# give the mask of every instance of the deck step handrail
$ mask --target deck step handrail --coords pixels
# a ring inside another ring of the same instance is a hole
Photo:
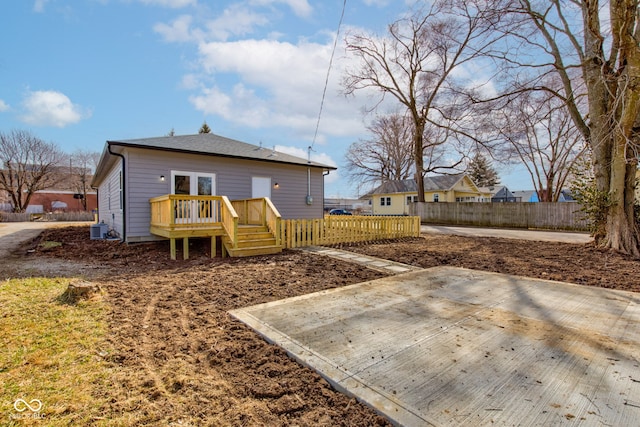
[[[232,200],[231,203],[239,215],[239,224],[246,225],[255,225],[266,226],[269,231],[275,236],[277,245],[281,245],[281,215],[268,196],[267,197],[255,198]]]
[[[280,213],[270,199],[270,198],[265,197],[264,200],[265,224],[271,233],[275,236],[276,240],[276,245],[279,246],[281,245],[281,227],[282,219]]]
[[[239,216],[238,214],[229,200],[226,196],[221,196],[224,209],[221,210],[222,224],[233,248],[237,248],[238,242],[238,230]]]

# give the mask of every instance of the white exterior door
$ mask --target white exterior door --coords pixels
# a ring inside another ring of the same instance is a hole
[[[266,197],[271,198],[271,177],[252,177],[252,198],[259,198]]]
[[[171,171],[172,183],[171,194],[180,195],[189,195],[210,196],[216,194],[215,185],[215,174],[193,172]],[[214,218],[217,213],[217,209],[214,209],[215,204],[211,201],[188,200],[190,201],[178,201],[176,204],[176,223],[180,223],[203,222],[203,220],[215,220]]]

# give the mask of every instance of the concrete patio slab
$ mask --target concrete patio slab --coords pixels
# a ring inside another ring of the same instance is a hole
[[[268,340],[281,346],[293,357],[316,370],[338,389],[356,397],[386,416],[396,424],[411,426],[434,425],[636,425],[640,415],[640,294],[447,267],[437,267],[232,311],[232,315],[255,329]]]

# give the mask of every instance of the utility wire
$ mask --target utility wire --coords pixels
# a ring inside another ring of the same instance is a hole
[[[331,69],[334,56],[337,46],[339,36],[345,12],[347,0],[343,0],[342,10],[335,37],[334,43],[326,76],[325,83],[322,95],[319,113],[313,138],[312,143],[309,149],[311,151],[316,141],[317,137],[324,104]]]

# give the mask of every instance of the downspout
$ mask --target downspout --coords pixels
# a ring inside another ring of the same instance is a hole
[[[307,179],[308,189],[306,199],[306,204],[308,205],[312,205],[313,201],[313,199],[311,193],[311,179],[310,166],[308,166],[307,169]],[[308,165],[312,164],[311,163],[310,157],[312,148],[310,145],[308,148]]]
[[[122,231],[122,237],[121,242],[125,243],[126,239],[126,196],[125,198],[126,192],[126,161],[125,157],[121,154],[111,151],[111,146],[112,145],[108,144],[108,152],[112,155],[122,158],[122,222],[123,226]]]
[[[95,187],[90,187],[95,190],[96,194],[96,207],[94,215],[96,223],[99,223],[100,202],[99,193],[99,188]]]
[[[329,175],[330,173],[330,171],[328,170],[324,170],[322,176],[323,176],[322,185],[322,192],[323,198],[322,207],[323,217],[325,213],[325,196],[326,198],[325,191],[325,182],[324,177]]]

